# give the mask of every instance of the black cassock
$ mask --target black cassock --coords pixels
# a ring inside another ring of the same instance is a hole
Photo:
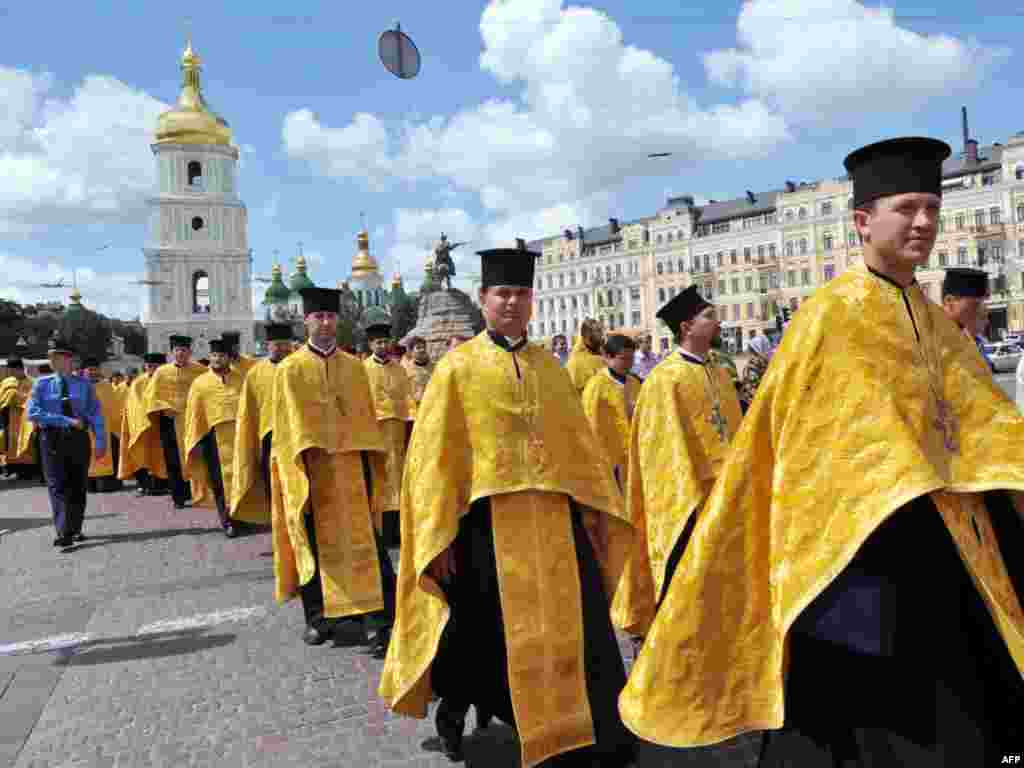
[[[515,727],[509,682],[506,650],[489,500],[483,499],[473,503],[468,513],[461,519],[454,547],[457,573],[453,583],[445,587],[452,611],[433,664],[431,675],[433,690],[455,710],[466,711],[471,704]],[[618,698],[626,679],[624,664],[615,636],[597,561],[577,509],[573,505],[572,520],[582,594],[586,686],[594,725],[596,745],[557,755],[541,764],[545,767],[576,766],[591,768],[616,768],[627,765],[632,758],[635,738],[623,725],[618,710]]]

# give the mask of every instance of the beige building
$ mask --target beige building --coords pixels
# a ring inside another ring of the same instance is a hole
[[[584,317],[600,317],[608,330],[622,329],[654,333],[656,349],[667,350],[672,342],[667,329],[653,317],[658,308],[691,283],[718,306],[725,340],[735,349],[743,349],[753,336],[775,330],[777,313],[785,307],[795,310],[814,290],[860,260],[863,254],[852,221],[852,185],[846,178],[804,183],[787,182],[781,188],[697,206],[691,196],[672,197],[654,216],[620,225],[614,218],[605,226],[586,230],[579,228],[531,244],[543,254],[538,266],[531,337],[548,340],[557,332],[572,336]],[[929,264],[920,269],[919,279],[930,297],[939,302],[943,270],[950,266],[974,266],[990,272],[992,337],[1024,327],[1024,131],[1006,141],[983,147],[967,136],[965,116],[963,152],[954,154],[944,165],[944,194],[940,233]]]

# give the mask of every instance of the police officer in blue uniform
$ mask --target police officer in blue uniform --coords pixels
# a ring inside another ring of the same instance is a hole
[[[951,268],[946,270],[942,286],[942,305],[946,313],[978,348],[979,352],[994,373],[995,367],[984,351],[985,340],[982,335],[988,322],[986,301],[989,297],[989,275],[983,270],[964,268]]]
[[[106,451],[106,433],[101,407],[92,384],[86,379],[72,375],[73,349],[66,339],[58,338],[52,343],[49,358],[54,373],[40,378],[35,382],[28,406],[28,417],[36,426],[40,434],[40,449],[57,536],[53,546],[66,547],[86,539],[82,531],[86,504],[88,471],[91,460],[90,430],[94,433],[97,456],[102,457]]]

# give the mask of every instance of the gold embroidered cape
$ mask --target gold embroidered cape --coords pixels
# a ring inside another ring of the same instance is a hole
[[[111,436],[120,436],[123,407],[123,399],[115,387],[107,381],[103,381],[93,384],[96,395],[100,403],[106,431],[106,451],[102,459],[97,459],[95,446],[96,436],[90,431],[90,436],[92,456],[88,474],[90,478],[112,477],[117,470],[113,462],[113,447]]]
[[[195,379],[189,391],[185,415],[185,434],[186,458],[183,469],[183,477],[190,482],[194,506],[215,506],[210,477],[210,472],[200,443],[212,430],[216,442],[221,474],[225,495],[230,498],[233,474],[233,457],[235,442],[235,427],[243,378],[239,371],[230,368],[225,379],[211,369]]]
[[[586,346],[581,335],[576,339],[565,368],[574,386],[578,396],[581,396],[586,385],[592,376],[604,369],[606,365],[602,356],[591,352]]]
[[[130,479],[140,470],[146,470],[157,478],[166,479],[168,475],[165,458],[160,440],[156,414],[148,414],[145,407],[145,392],[152,375],[143,373],[126,388],[126,392],[121,425],[120,465],[118,469],[118,477],[123,480]]]
[[[243,379],[247,377],[250,372],[262,362],[260,359],[241,354],[238,359],[231,364],[231,368],[239,373]]]
[[[37,442],[33,440],[37,431],[37,424],[28,418],[28,401],[35,383],[41,376],[30,382],[27,388],[29,394],[20,412],[20,417],[17,429],[18,437],[13,459],[8,455],[8,463],[25,464],[36,464],[40,459],[37,448]]]
[[[311,581],[316,565],[303,518],[313,503],[321,581],[327,618],[372,612],[384,606],[373,526],[373,515],[367,495],[360,451],[383,452],[386,448],[378,424],[365,368],[358,359],[338,350],[324,358],[304,346],[278,364],[273,388],[272,515],[277,600],[282,602],[297,595],[300,585]]]
[[[179,452],[183,464],[187,453],[185,442],[185,414],[189,390],[193,382],[209,369],[195,361],[180,367],[172,362],[160,366],[151,376],[145,391],[144,400],[146,413],[158,416],[163,412],[168,416],[174,417],[175,428]]]
[[[1007,575],[980,491],[999,489],[1024,490],[1024,419],[994,380],[971,344],[916,284],[905,291],[923,342],[919,345],[900,290],[859,265],[819,289],[797,312],[759,387],[659,611],[619,702],[626,725],[640,737],[660,744],[683,747],[715,743],[746,731],[778,728],[783,725],[788,632],[799,614],[842,572],[871,533],[895,511],[917,497],[930,493],[1019,669],[1024,670],[1024,614]],[[922,353],[933,360],[938,395],[949,401],[958,420],[958,451],[947,450]]]
[[[27,421],[27,406],[33,387],[33,381],[27,377],[20,379],[10,376],[0,382],[0,412],[8,408],[8,420],[6,430],[0,430],[0,461],[4,464],[15,464],[34,463],[34,455],[30,450],[19,454],[19,444],[23,426]]]
[[[476,500],[489,497],[509,659],[510,683],[525,767],[549,755],[594,741],[582,670],[582,624],[576,554],[571,527],[569,498],[588,508],[589,528],[600,538],[607,595],[613,593],[632,537],[607,458],[586,423],[581,404],[557,360],[540,346],[529,344],[513,354],[497,346],[485,332],[447,353],[438,364],[424,394],[411,442],[402,486],[401,527],[403,539],[398,573],[397,616],[378,692],[396,712],[425,718],[431,691],[430,670],[450,610],[438,585],[425,571],[432,560],[454,542],[461,518]]]
[[[730,372],[709,362],[707,367],[687,362],[677,350],[658,364],[644,382],[634,414],[629,451],[627,511],[637,537],[611,612],[616,625],[635,634],[644,635],[654,615],[656,601],[662,592],[669,556],[689,520],[705,501],[723,465],[731,437],[739,429],[742,413]],[[720,412],[725,421],[725,438],[721,437],[714,422],[713,401],[709,388],[713,382],[719,400]]]
[[[374,488],[375,515],[379,528],[383,512],[399,510],[402,476],[405,462],[406,446],[406,422],[413,420],[408,407],[412,396],[412,387],[406,372],[400,364],[393,362],[379,364],[372,356],[363,361],[370,385],[377,418],[387,446],[387,453],[374,455],[370,458],[374,465],[374,477],[379,479],[379,487]]]
[[[584,389],[582,403],[584,412],[600,445],[604,449],[617,476],[621,489],[625,491],[631,421],[642,382],[628,374],[625,384],[619,384],[607,369],[591,377]]]
[[[240,397],[236,423],[236,441],[233,451],[233,484],[225,490],[231,497],[230,506],[232,518],[255,524],[267,524],[271,522],[270,501],[267,497],[261,471],[262,441],[272,430],[272,403],[273,387],[276,365],[268,360],[263,360],[246,374]]]

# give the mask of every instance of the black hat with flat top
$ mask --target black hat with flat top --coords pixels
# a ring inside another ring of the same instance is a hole
[[[293,331],[291,325],[287,324],[268,324],[265,328],[266,341],[270,342],[279,341],[289,341],[293,339]]]
[[[11,357],[6,362],[6,367],[9,369],[23,370],[24,366],[23,362],[21,358]]]
[[[974,297],[983,298],[989,296],[989,277],[987,273],[981,270],[965,268],[951,268],[946,271],[942,285],[942,296],[967,297]]]
[[[309,287],[301,290],[300,294],[303,300],[303,311],[304,315],[320,312],[331,312],[337,314],[340,310],[340,304],[341,290],[317,287]]]
[[[169,345],[172,350],[180,347],[191,349],[193,341],[192,337],[181,335],[173,335],[169,337]]]
[[[222,338],[220,339],[210,339],[209,346],[211,354],[215,353],[226,354],[230,353],[232,346],[228,340]]]
[[[527,250],[525,240],[517,238],[517,248],[499,248],[479,251],[478,254],[481,258],[481,287],[486,288],[499,285],[532,288],[536,262],[542,254]]]
[[[664,321],[673,332],[677,331],[681,323],[690,320],[705,308],[712,305],[701,296],[697,289],[696,285],[690,285],[667,303],[656,313],[656,317]]]
[[[879,198],[906,193],[929,193],[942,196],[942,164],[951,154],[951,148],[946,143],[936,139],[921,137],[901,137],[870,144],[853,152],[846,157],[844,164],[853,182],[854,207],[859,208]]]
[[[101,364],[98,358],[94,357],[85,357],[82,362],[82,369],[94,368],[98,368]]]
[[[161,365],[166,362],[166,356],[162,353],[146,353],[143,358],[143,362],[146,364],[152,364]]]
[[[62,353],[72,355],[74,354],[74,350],[69,338],[63,337],[57,337],[50,342],[48,352],[51,353]]]

